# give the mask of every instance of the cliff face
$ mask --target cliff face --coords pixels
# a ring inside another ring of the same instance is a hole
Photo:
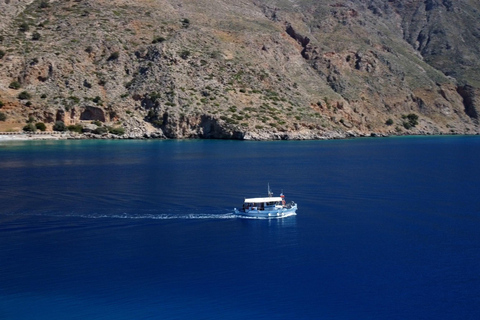
[[[124,127],[128,135],[134,137],[148,136],[178,138],[296,139],[378,134],[454,133],[479,133],[478,121],[480,77],[480,49],[477,41],[480,36],[480,4],[474,1],[408,0],[295,1],[169,0],[144,1],[122,0],[21,1],[0,0],[0,10],[6,14],[0,23],[0,98],[7,121],[0,121],[0,130],[21,130],[27,120],[46,122],[49,128],[56,120],[91,128],[92,120],[113,127]]]

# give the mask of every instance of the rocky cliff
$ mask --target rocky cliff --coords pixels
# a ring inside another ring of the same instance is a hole
[[[0,0],[0,82],[0,111],[6,119],[0,122],[0,131],[21,131],[27,122],[45,122],[49,131],[58,120],[89,132],[103,127],[124,128],[128,137],[270,139],[308,139],[378,134],[402,134],[479,133],[478,121],[480,102],[480,3],[472,0],[352,0],[348,1],[226,0],[108,0]]]

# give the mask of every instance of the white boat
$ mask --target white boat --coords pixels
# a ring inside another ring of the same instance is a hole
[[[270,187],[268,187],[268,197],[252,198],[246,198],[241,209],[234,208],[235,214],[250,216],[255,217],[283,217],[292,215],[296,215],[297,205],[295,202],[287,203],[285,201],[285,197],[282,192],[279,197],[273,197],[273,193],[270,191]]]

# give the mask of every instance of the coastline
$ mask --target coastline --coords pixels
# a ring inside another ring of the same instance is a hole
[[[84,138],[80,137],[84,135],[75,135],[75,136],[70,133],[56,133],[52,132],[42,133],[13,133],[0,133],[0,142],[7,141],[27,141],[50,140],[56,140],[79,139],[86,139]]]
[[[373,132],[369,134],[354,132],[342,132],[333,131],[324,133],[312,132],[269,132],[255,133],[247,132],[240,137],[238,135],[227,138],[206,138],[202,137],[182,138],[169,138],[158,134],[136,136],[138,135],[122,135],[106,134],[100,135],[89,133],[57,132],[24,133],[20,132],[0,132],[0,142],[15,141],[35,141],[58,140],[153,140],[189,140],[193,139],[208,140],[214,139],[227,140],[260,141],[271,141],[288,140],[293,141],[316,140],[332,140],[341,139],[390,137],[411,136],[453,136],[458,135],[473,136],[480,135],[476,133],[471,134],[467,133],[442,133],[418,132],[411,134],[393,134],[377,133]]]

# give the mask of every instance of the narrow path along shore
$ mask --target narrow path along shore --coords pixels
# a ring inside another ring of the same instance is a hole
[[[33,133],[11,132],[0,132],[0,141],[14,141],[21,140],[19,141],[38,140],[55,140],[76,139],[82,139],[82,135],[74,135],[69,132],[43,132]]]

